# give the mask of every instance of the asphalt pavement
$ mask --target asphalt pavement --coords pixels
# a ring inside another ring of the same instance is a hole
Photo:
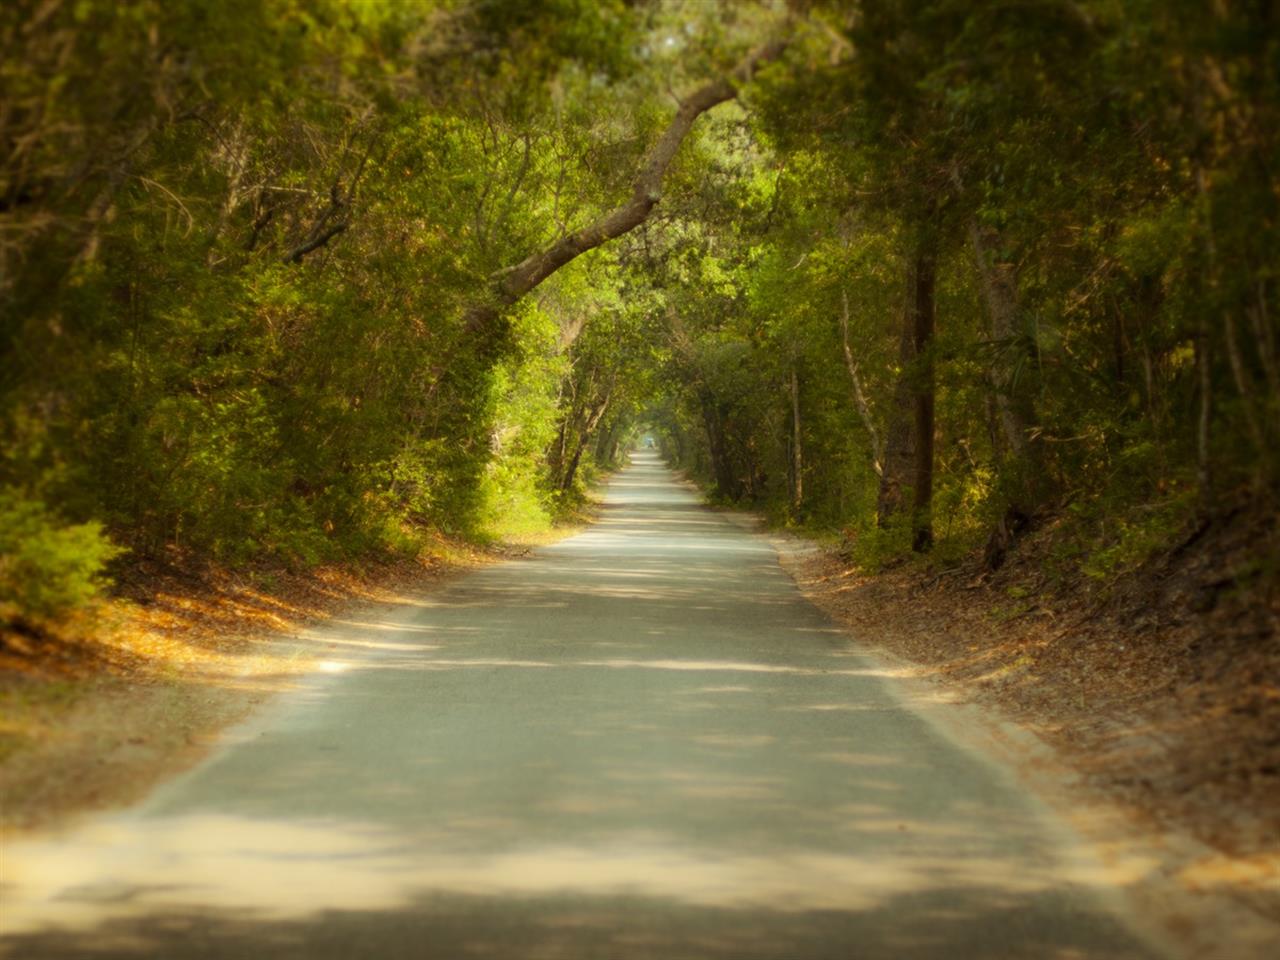
[[[806,602],[782,570],[769,540],[713,513],[646,450],[609,485],[601,521],[579,535],[527,557],[478,570],[423,598],[325,628],[315,639],[331,651],[321,670],[232,731],[203,764],[159,789],[137,808],[89,820],[58,836],[8,844],[0,874],[0,956],[28,958],[366,958],[560,960],[910,960],[1142,958],[1157,956],[1123,921],[1123,902],[1079,842],[1001,766],[946,731],[946,710],[921,712],[887,669]]]

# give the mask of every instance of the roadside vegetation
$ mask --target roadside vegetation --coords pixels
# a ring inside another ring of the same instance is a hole
[[[1277,638],[1280,340],[1275,313],[1280,236],[1280,25],[1270,4],[1075,0],[1010,5],[950,0],[803,0],[714,4],[660,0],[80,2],[19,0],[0,9],[0,595],[5,664],[36,666],[70,634],[88,637],[104,595],[144,600],[155,577],[236,578],[268,593],[275,578],[437,557],[442,545],[537,537],[582,507],[586,489],[646,434],[720,502],[747,505],[830,543],[847,572],[907,571],[921,583],[1000,585],[970,601],[1012,622],[1043,608],[1137,596],[1175,566],[1199,571],[1166,617],[1241,610],[1177,649],[1248,665],[1246,709],[1264,728],[1280,714]],[[1271,743],[1250,776],[1277,778]],[[1165,679],[1180,690],[1199,681],[1191,668]]]

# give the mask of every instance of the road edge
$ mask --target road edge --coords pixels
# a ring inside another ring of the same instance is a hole
[[[1158,824],[1088,782],[1068,758],[1027,727],[990,705],[977,702],[963,686],[928,677],[923,667],[877,644],[829,612],[796,574],[797,561],[824,551],[821,545],[795,533],[774,529],[758,514],[737,510],[716,510],[729,523],[770,543],[797,590],[860,652],[892,675],[889,692],[924,718],[941,736],[1024,787],[1042,809],[1110,876],[1114,894],[1102,897],[1118,918],[1157,950],[1180,960],[1271,960],[1280,950],[1280,926],[1224,885],[1192,885],[1197,865],[1221,861],[1224,855],[1189,835]]]

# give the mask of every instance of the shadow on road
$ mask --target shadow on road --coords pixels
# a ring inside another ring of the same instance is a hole
[[[536,556],[472,574],[406,617],[372,618],[321,638],[333,646],[329,672],[238,733],[238,741],[139,810],[15,852],[4,876],[6,948],[13,957],[193,957],[642,958],[1093,958],[1150,956],[1094,898],[1108,884],[1089,859],[1051,832],[1014,783],[945,739],[889,691],[882,671],[856,653],[780,572],[772,548],[702,509],[650,461],[614,482],[601,524]]]

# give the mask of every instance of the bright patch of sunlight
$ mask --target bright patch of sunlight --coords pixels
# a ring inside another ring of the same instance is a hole
[[[1030,896],[1070,881],[1103,881],[1093,864],[1010,863],[1008,858],[923,852],[906,858],[886,848],[859,854],[800,848],[764,854],[670,844],[655,836],[617,837],[592,845],[531,845],[496,852],[458,847],[455,823],[406,835],[363,822],[262,820],[222,815],[192,815],[158,820],[118,820],[81,831],[75,842],[28,843],[10,851],[5,908],[0,931],[8,935],[55,926],[86,930],[105,921],[195,905],[278,918],[314,915],[326,910],[386,910],[405,906],[432,892],[481,896],[559,895],[571,891],[592,896],[623,894],[667,898],[689,905],[798,911],[874,909],[899,896],[949,888],[987,889],[994,895]],[[926,821],[868,817],[862,827],[928,834],[934,827]]]

